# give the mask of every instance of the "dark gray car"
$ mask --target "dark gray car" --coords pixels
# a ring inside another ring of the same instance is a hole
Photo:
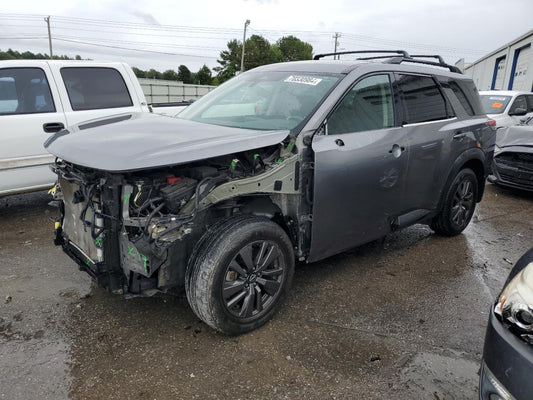
[[[262,66],[238,76],[191,105],[175,119],[145,114],[130,114],[83,124],[55,134],[44,146],[58,158],[54,168],[60,178],[55,197],[61,201],[61,214],[56,226],[56,242],[101,285],[114,293],[141,295],[184,288],[193,311],[211,327],[230,334],[246,332],[264,324],[272,316],[290,287],[295,261],[313,262],[375,239],[414,223],[428,223],[436,232],[446,235],[458,234],[467,226],[482,195],[494,147],[494,123],[484,115],[473,81],[442,62],[426,61],[401,53],[375,60],[294,62]]]

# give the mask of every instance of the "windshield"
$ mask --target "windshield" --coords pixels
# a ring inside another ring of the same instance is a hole
[[[261,130],[293,130],[306,120],[313,111],[339,80],[339,75],[331,75],[296,72],[264,71],[250,71],[231,80],[215,90],[209,93],[182,111],[177,118],[218,125]]]
[[[506,108],[508,104],[511,99],[511,96],[489,95],[480,95],[482,105],[486,114],[501,114]]]

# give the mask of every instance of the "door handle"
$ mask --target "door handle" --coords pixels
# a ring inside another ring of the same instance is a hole
[[[60,122],[50,122],[52,123],[47,123],[43,124],[43,128],[44,132],[48,133],[52,133],[57,132],[63,129],[64,129],[64,124]]]
[[[343,140],[340,139],[336,139],[335,142],[336,145],[340,146],[344,146],[344,144]]]
[[[399,149],[401,152],[405,151],[405,147],[403,146],[399,146],[398,144],[394,144],[392,148],[391,149],[390,151],[389,149],[389,153],[393,153],[395,150]]]
[[[402,152],[405,151],[405,147],[397,144],[394,144],[390,150],[389,149],[389,153],[393,154],[393,156],[397,158],[401,156]]]

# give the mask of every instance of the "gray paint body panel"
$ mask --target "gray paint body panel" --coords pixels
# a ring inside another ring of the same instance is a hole
[[[205,124],[147,113],[137,113],[126,119],[110,118],[110,124],[103,120],[90,123],[90,129],[84,129],[84,123],[64,131],[60,131],[45,142],[45,148],[55,156],[78,165],[113,172],[138,170],[179,164],[277,144],[284,140],[290,131],[261,131]]]
[[[315,153],[315,175],[313,221],[311,248],[309,261],[314,261],[386,235],[390,230],[388,217],[396,215],[401,211],[409,155],[407,149],[397,158],[388,151],[396,144],[406,147],[407,136],[402,128],[393,128],[376,131],[360,132],[327,136],[314,136],[313,149]],[[338,138],[344,142],[344,146],[338,146],[335,142]]]

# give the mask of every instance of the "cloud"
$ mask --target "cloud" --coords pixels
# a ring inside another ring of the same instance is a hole
[[[139,10],[135,10],[131,12],[132,15],[138,18],[145,23],[150,24],[157,25],[161,25],[156,19],[154,16],[148,13]]]

